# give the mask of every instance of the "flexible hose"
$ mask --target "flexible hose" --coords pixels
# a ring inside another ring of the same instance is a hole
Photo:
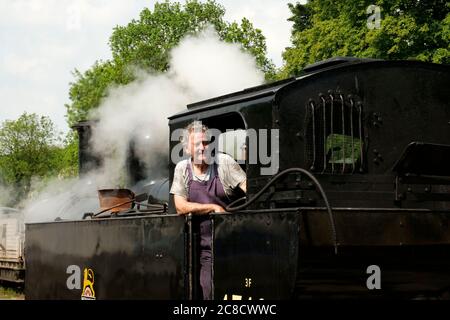
[[[325,203],[328,213],[331,227],[332,231],[333,243],[334,241],[335,254],[337,255],[338,250],[337,248],[338,246],[337,235],[333,213],[327,197],[319,181],[308,171],[302,168],[289,168],[279,173],[272,178],[253,198],[241,205],[234,207],[232,206],[243,200],[243,197],[233,202],[224,209],[228,212],[233,212],[237,211],[242,210],[247,207],[253,203],[272,185],[283,176],[295,172],[299,172],[304,174],[309,177],[315,185],[319,191]]]

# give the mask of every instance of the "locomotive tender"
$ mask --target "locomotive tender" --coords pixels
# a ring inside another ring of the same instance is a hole
[[[450,66],[411,61],[393,61],[347,58],[334,58],[307,67],[301,76],[249,89],[189,105],[186,110],[169,118],[170,133],[196,120],[227,134],[243,132],[248,147],[250,130],[277,129],[279,145],[277,176],[261,175],[261,169],[270,165],[248,161],[248,154],[240,158],[238,147],[233,156],[239,160],[247,175],[247,202],[224,213],[209,215],[213,225],[213,299],[287,299],[328,297],[403,298],[447,298],[450,290]],[[28,224],[26,228],[25,256],[26,262],[25,295],[32,299],[78,299],[83,298],[110,299],[198,299],[198,233],[194,216],[177,216],[171,198],[166,212],[157,214],[143,210],[108,218]],[[370,286],[371,269],[378,273],[376,288]],[[175,163],[169,162],[169,184],[173,178]],[[170,152],[177,142],[170,141]]]

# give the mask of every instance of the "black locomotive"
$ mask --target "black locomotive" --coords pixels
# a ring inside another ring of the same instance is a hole
[[[213,299],[285,299],[334,297],[401,298],[447,298],[450,289],[450,66],[411,61],[392,61],[346,58],[335,58],[309,66],[301,76],[249,89],[189,105],[186,110],[169,118],[170,133],[196,120],[221,131],[244,132],[244,148],[252,142],[249,132],[267,129],[277,132],[279,147],[273,149],[279,159],[277,165],[252,161],[248,150],[234,148],[235,154],[246,172],[248,189],[245,200],[228,209],[232,212],[209,215],[213,225]],[[173,179],[174,163],[169,162],[169,179],[153,185],[160,198],[167,197],[169,207],[133,209],[110,218],[30,224],[26,226],[26,275],[25,284],[26,298],[39,299],[197,299],[199,291],[195,217],[178,216],[168,195],[168,186]],[[274,175],[261,174],[265,168],[273,170]],[[177,145],[172,140],[170,150]],[[90,159],[83,153],[80,159]]]

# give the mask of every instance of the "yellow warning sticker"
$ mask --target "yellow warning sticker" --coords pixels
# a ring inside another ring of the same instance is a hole
[[[96,298],[94,288],[94,273],[92,269],[86,268],[84,270],[83,287],[82,291],[81,300],[95,300]]]

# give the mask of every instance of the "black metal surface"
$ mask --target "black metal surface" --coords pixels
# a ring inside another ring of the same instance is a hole
[[[98,169],[101,165],[101,159],[93,152],[90,140],[92,135],[92,126],[96,123],[93,121],[80,121],[71,128],[77,130],[79,142],[78,154],[79,158],[79,175],[81,176],[89,172],[89,171]]]
[[[28,224],[26,230],[26,264],[25,293],[27,299],[81,299],[81,288],[69,290],[66,283],[70,274],[66,273],[68,267],[72,265],[93,270],[95,277],[94,287],[97,299],[180,299],[185,297],[184,284],[185,251],[184,236],[184,218],[177,216],[151,216],[140,218],[120,218],[114,219]]]
[[[147,184],[144,189],[148,194],[149,195],[148,200],[149,203],[168,203],[169,199],[169,180],[170,179],[166,178],[164,179],[154,180]]]
[[[332,244],[324,235],[328,227],[325,209],[301,209],[302,221],[302,229],[300,243],[300,256],[294,298],[406,298],[410,299],[423,298],[449,298],[450,290],[450,224],[450,211],[437,212],[421,210],[361,208],[333,208],[340,242],[338,256],[332,255]],[[369,276],[366,269],[373,264],[381,268],[381,290],[369,290],[366,283]]]
[[[288,213],[273,213],[257,213],[253,214],[239,213],[213,215],[214,227],[214,298],[220,300],[225,298],[229,300],[240,298],[244,300],[250,299],[254,300],[261,299],[285,299],[291,297],[294,287],[298,255],[298,246],[300,227],[300,215],[294,212]]]
[[[450,299],[450,275],[448,271],[450,267],[449,246],[426,246],[396,246],[376,247],[354,246],[340,248],[339,256],[330,256],[329,250],[320,250],[320,248],[300,247],[301,255],[293,299],[343,298],[360,299]],[[367,267],[376,265],[380,268],[381,289],[377,290],[368,290],[367,281],[371,274],[367,272]]]
[[[292,78],[286,79],[266,84],[245,89],[241,91],[221,96],[191,104],[187,105],[187,109],[193,109],[200,108],[204,111],[210,107],[214,107],[232,104],[238,102],[254,100],[257,98],[272,95],[279,89],[288,83],[292,82],[296,79]],[[178,116],[183,113],[179,113],[174,116]]]
[[[394,164],[393,171],[394,171],[401,175],[413,174],[418,175],[446,176],[450,177],[450,145],[443,145],[419,142],[411,142],[405,149],[398,161]]]
[[[335,66],[340,64],[349,63],[375,61],[378,59],[373,59],[349,57],[334,57],[329,59],[324,60],[311,64],[307,65],[303,70],[305,72],[312,72],[317,70]]]

